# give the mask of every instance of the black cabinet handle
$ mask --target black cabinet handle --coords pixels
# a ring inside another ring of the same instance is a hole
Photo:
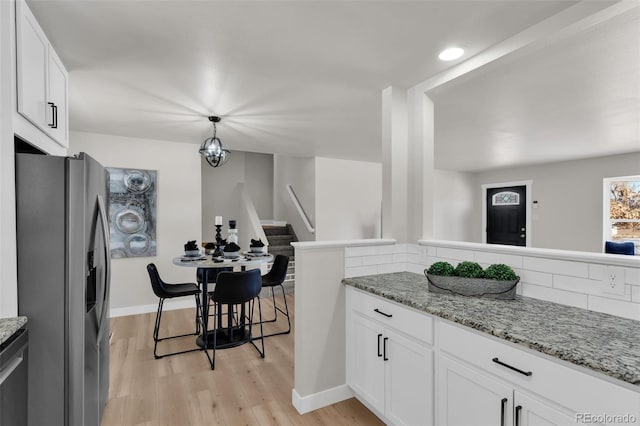
[[[388,337],[385,337],[383,340],[383,361],[387,361],[389,360],[387,357],[387,345]]]
[[[377,353],[378,357],[382,357],[381,349],[380,344],[380,339],[382,336],[382,334],[378,334],[377,339]]]
[[[58,121],[58,108],[54,103],[53,105],[53,124],[51,127],[55,129],[57,129]]]
[[[522,407],[521,405],[517,405],[515,409],[515,426],[520,426],[520,418]]]
[[[493,362],[510,369],[526,376],[532,376],[532,372],[530,371],[524,371],[512,366],[500,361],[497,357],[496,357],[492,359]]]
[[[51,107],[52,115],[52,121],[51,123],[47,123],[48,126],[54,128],[55,124],[56,126],[55,112],[54,114],[55,108],[56,108],[54,103],[52,102],[47,102],[47,104]]]
[[[506,407],[508,400],[507,398],[503,398],[501,401],[501,421],[500,426],[505,426],[505,419]]]
[[[375,312],[388,318],[391,318],[392,316],[392,314],[387,314],[383,312],[376,308],[375,310],[374,308],[374,312]]]

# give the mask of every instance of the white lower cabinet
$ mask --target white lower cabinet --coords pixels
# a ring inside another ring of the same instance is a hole
[[[433,351],[424,347],[397,333],[387,328],[382,339],[386,339],[385,383],[385,415],[393,424],[402,425],[432,425],[433,375]]]
[[[347,369],[348,383],[359,399],[390,424],[403,425],[433,425],[433,351],[425,345],[417,342],[399,330],[384,324],[385,320],[393,318],[398,319],[399,315],[388,314],[391,310],[385,307],[384,313],[392,317],[371,318],[357,311],[349,310],[347,314],[349,325],[347,332]]]
[[[543,402],[539,399],[522,391],[514,390],[512,386],[478,370],[473,367],[467,366],[445,355],[440,355],[438,367],[437,406],[437,424],[445,426],[467,426],[471,425],[484,426],[560,426],[576,424],[576,417],[566,414],[566,409]]]
[[[580,424],[575,414],[572,416],[567,414],[540,401],[524,392],[514,391],[514,417],[516,426],[558,426]]]
[[[353,390],[366,400],[369,405],[383,414],[385,405],[385,365],[381,356],[382,332],[380,325],[355,313],[352,318],[353,340],[350,345],[351,349],[349,364],[351,377],[349,383]],[[380,351],[375,350],[379,347]]]
[[[512,388],[505,384],[458,362],[445,355],[440,355],[438,362],[438,383],[436,391],[436,405],[437,419],[436,424],[444,426],[468,426],[472,425],[483,426],[504,426],[512,424],[512,413],[513,407]]]
[[[352,288],[347,288],[347,382],[358,398],[389,424],[455,426],[560,426],[581,424],[602,425],[631,424],[640,425],[640,389],[632,389],[629,385],[600,377],[586,369],[580,368],[471,329]]]

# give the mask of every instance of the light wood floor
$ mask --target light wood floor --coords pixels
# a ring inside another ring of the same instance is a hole
[[[291,403],[291,391],[293,387],[294,333],[265,338],[266,357],[262,360],[251,344],[216,352],[216,369],[212,372],[204,352],[193,352],[155,360],[153,356],[153,341],[152,336],[155,313],[137,315],[111,319],[112,335],[110,373],[110,395],[103,418],[102,426],[153,425],[377,425],[383,424],[358,401],[352,399],[300,416]],[[194,309],[164,312],[160,336],[186,333],[194,328]],[[160,353],[193,347],[195,335],[160,343]],[[273,315],[272,305],[263,298],[263,313],[265,317]],[[293,311],[293,295],[287,295],[290,311]],[[273,330],[271,323],[265,332]],[[284,325],[280,319],[276,327]]]

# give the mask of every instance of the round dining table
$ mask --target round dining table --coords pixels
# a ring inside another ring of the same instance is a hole
[[[202,285],[201,291],[202,321],[203,334],[197,337],[196,343],[205,350],[213,368],[213,362],[206,349],[212,349],[214,340],[208,326],[209,312],[209,291],[208,286],[210,278],[213,274],[217,275],[220,269],[234,268],[239,267],[242,271],[250,269],[260,268],[261,264],[273,262],[275,256],[268,254],[245,253],[236,258],[213,257],[212,255],[205,255],[194,257],[181,256],[173,258],[173,265],[193,268],[201,271]],[[216,349],[224,349],[246,343],[244,325],[244,305],[241,314],[241,324],[233,329],[237,331],[230,337],[222,328],[222,316],[218,317],[219,326],[216,338],[217,342]],[[231,309],[228,309],[228,326],[232,320]]]

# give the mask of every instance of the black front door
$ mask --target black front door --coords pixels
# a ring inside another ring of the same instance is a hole
[[[486,243],[495,244],[526,246],[526,186],[514,186],[512,187],[488,188],[486,194],[486,203],[487,207],[486,216],[487,220],[486,235]]]

